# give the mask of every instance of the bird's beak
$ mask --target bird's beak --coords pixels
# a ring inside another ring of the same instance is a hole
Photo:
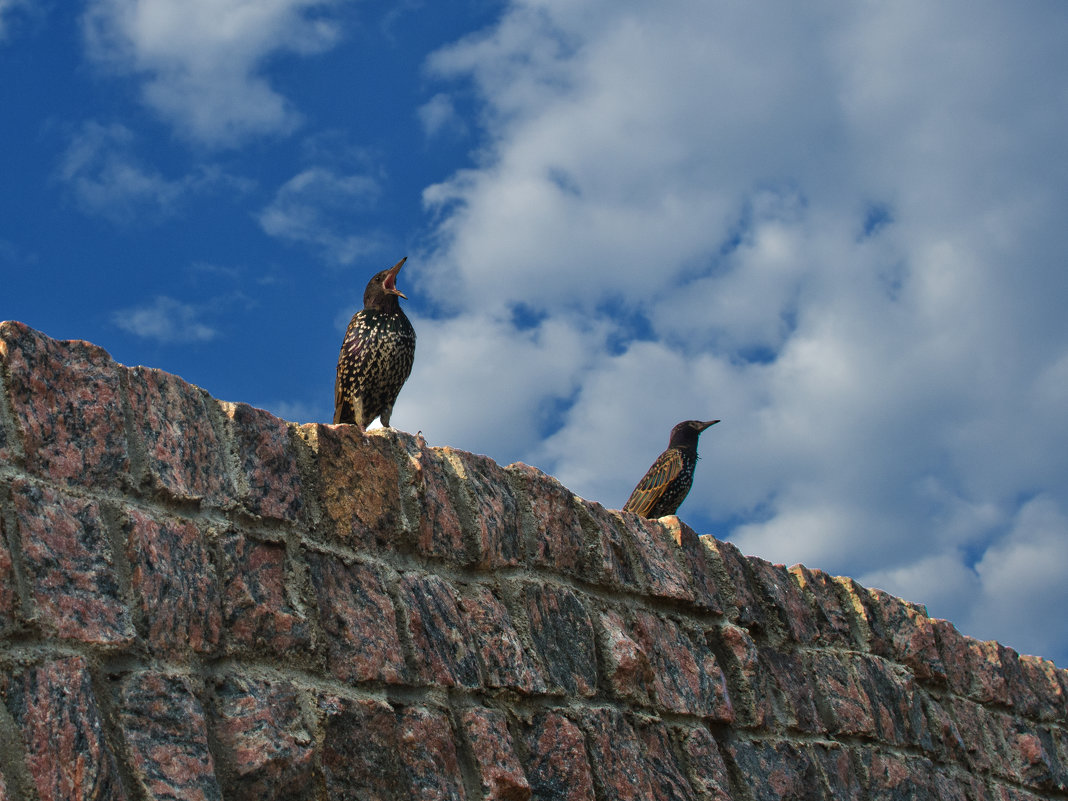
[[[704,431],[704,430],[721,421],[719,420],[711,420],[713,421],[702,422],[700,425],[699,433]]]
[[[387,274],[383,282],[383,288],[385,292],[396,295],[407,300],[407,298],[396,286],[396,281],[397,275],[408,257],[404,257],[391,268],[387,272]]]

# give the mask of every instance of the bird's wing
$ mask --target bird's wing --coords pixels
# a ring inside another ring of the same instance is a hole
[[[645,517],[661,497],[665,489],[683,470],[683,462],[680,453],[676,450],[669,450],[661,454],[632,492],[622,510],[632,512]]]

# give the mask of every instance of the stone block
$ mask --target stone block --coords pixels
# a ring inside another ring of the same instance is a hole
[[[1008,706],[1011,701],[1002,668],[1000,651],[997,642],[981,642],[960,634],[952,624],[943,620],[934,620],[933,625],[940,655],[945,668],[947,684],[952,692],[984,704],[995,703]]]
[[[227,450],[212,424],[206,393],[176,376],[157,369],[137,367],[128,370],[129,396],[133,427],[144,444],[144,461],[153,487],[179,500],[202,501],[210,506],[227,507],[233,503],[234,491],[225,456]]]
[[[360,563],[349,564],[339,556],[308,550],[305,555],[317,597],[320,624],[326,636],[328,666],[333,675],[344,682],[381,681],[397,685],[406,681],[407,672],[396,626],[395,607],[386,590],[381,577],[374,567]]]
[[[757,645],[745,629],[729,624],[709,632],[710,638],[719,643],[719,652],[726,656],[725,670],[727,674],[731,702],[738,721],[747,726],[772,729],[775,725],[812,733],[821,733],[826,731],[815,705],[815,691],[809,679],[809,672],[797,651],[784,651]]]
[[[464,617],[460,611],[455,588],[445,580],[433,574],[409,574],[400,577],[399,597],[406,610],[408,629],[412,645],[412,660],[420,681],[431,686],[476,688],[482,685],[482,677],[477,655]]]
[[[935,636],[934,623],[927,615],[924,607],[910,603],[881,590],[869,590],[850,580],[842,583],[851,597],[856,611],[864,617],[869,633],[868,646],[873,653],[909,667],[920,680],[943,682],[946,678],[946,671]]]
[[[522,593],[533,643],[541,662],[550,692],[561,692],[589,697],[596,693],[597,669],[594,635],[591,617],[579,595],[570,589],[549,585],[527,584]]]
[[[617,514],[635,557],[635,562],[639,575],[639,580],[644,582],[647,593],[653,597],[693,604],[696,599],[694,587],[678,548],[667,529],[659,521],[641,518],[633,514],[621,512]]]
[[[398,745],[402,764],[406,776],[409,793],[404,797],[426,801],[465,801],[466,797],[455,742],[455,736],[446,714],[440,710],[417,707],[408,707],[397,714]]]
[[[1018,662],[1021,680],[1034,696],[1034,717],[1040,721],[1051,722],[1068,723],[1068,671],[1058,669],[1054,663],[1046,659],[1028,655],[1021,655]],[[1010,686],[1010,693],[1015,700],[1019,697],[1017,692]],[[1062,684],[1062,677],[1066,683]]]
[[[680,736],[681,748],[687,763],[690,783],[699,801],[732,801],[733,797],[731,790],[728,770],[722,756],[718,744],[706,728],[693,728],[682,732]]]
[[[252,514],[263,518],[294,522],[298,520],[304,507],[302,480],[288,424],[265,411],[242,403],[222,403],[222,407],[229,419],[240,488],[240,500],[245,509]]]
[[[207,654],[215,651],[219,641],[221,625],[221,609],[217,575],[199,525],[193,521],[170,517],[156,517],[133,507],[125,511],[126,556],[130,567],[131,581],[147,644],[153,653],[169,657],[179,657],[192,651]]]
[[[214,761],[209,748],[204,711],[187,677],[146,671],[131,675],[123,682],[120,704],[121,723],[129,752],[132,772],[146,797],[152,801],[179,799],[186,801],[221,801],[221,792],[216,779]]]
[[[817,631],[815,639],[816,644],[833,647],[855,648],[858,644],[854,629],[856,614],[851,604],[843,600],[844,592],[839,583],[823,571],[809,569],[803,565],[794,565],[788,569],[801,588],[812,610]]]
[[[294,653],[305,654],[310,651],[311,643],[310,629],[303,605],[293,606],[286,589],[286,547],[282,544],[257,541],[238,531],[230,531],[221,537],[223,600],[223,619],[229,650],[265,650],[276,656],[287,657]]]
[[[124,420],[120,368],[103,349],[82,341],[55,341],[19,322],[0,322],[0,356],[7,365],[7,387],[14,421],[21,432],[27,470],[34,474],[59,483],[104,488],[120,488],[129,484],[131,461]],[[7,452],[0,461],[11,460],[14,443],[8,442],[5,433],[3,446]]]
[[[468,536],[473,543],[477,566],[486,569],[517,566],[522,563],[524,556],[518,503],[508,483],[508,474],[489,457],[451,449],[444,449],[461,482],[460,491],[455,499],[460,512],[461,524],[469,531]]]
[[[700,539],[712,561],[714,571],[725,578],[721,585],[727,598],[725,612],[729,620],[754,632],[764,632],[767,628],[766,617],[752,584],[748,561],[732,543],[717,540],[705,534]]]
[[[813,613],[794,574],[781,564],[773,564],[757,557],[750,557],[748,561],[753,578],[753,588],[770,612],[766,619],[781,637],[798,644],[806,645],[815,641],[819,633]]]
[[[587,541],[591,549],[590,582],[630,592],[639,592],[639,570],[627,544],[629,537],[620,514],[607,509],[599,503],[583,500],[578,505],[578,515],[587,533]]]
[[[483,798],[487,801],[526,801],[531,798],[531,787],[517,757],[505,716],[499,712],[484,708],[472,708],[464,711],[461,717],[466,738],[473,756]]]
[[[565,575],[591,577],[594,573],[589,562],[589,552],[586,535],[582,527],[573,493],[554,478],[531,466],[521,463],[514,463],[505,468],[516,495],[529,516],[531,532],[531,560],[533,565]]]
[[[595,801],[594,783],[582,732],[570,719],[555,711],[538,712],[524,729],[523,736],[526,757],[524,766],[531,790],[531,797],[543,801]]]
[[[545,680],[536,662],[530,655],[514,625],[508,610],[489,588],[476,585],[467,589],[462,600],[462,606],[472,638],[481,656],[484,682],[487,687],[506,688],[525,694],[541,693],[545,691]]]
[[[855,772],[849,752],[845,747],[837,743],[814,743],[810,748],[810,753],[822,774],[822,779],[827,790],[825,797],[834,801],[862,801],[864,794],[863,788]]]
[[[645,774],[649,789],[648,801],[682,801],[687,800],[698,801],[699,797],[687,778],[683,764],[672,748],[670,735],[664,725],[659,723],[651,723],[637,727],[636,731],[643,750]]]
[[[318,476],[319,498],[328,540],[358,550],[398,549],[404,544],[405,535],[400,489],[400,473],[394,441],[389,431],[381,429],[362,434],[356,426],[309,424],[301,427],[304,435],[311,439],[318,456]]]
[[[5,530],[5,526],[2,513],[0,513],[0,637],[15,627],[18,621],[19,603],[14,565]],[[4,490],[0,486],[0,494]]]
[[[33,618],[47,632],[63,638],[107,646],[130,644],[134,637],[133,627],[117,580],[109,536],[98,502],[68,496],[53,489],[21,481],[13,481],[11,494],[22,559],[33,606]]]
[[[399,748],[396,715],[389,703],[376,700],[352,700],[329,696],[319,701],[325,717],[323,726],[322,767],[327,797],[333,801],[392,801],[412,797],[404,792],[407,788],[406,774]]]
[[[415,550],[422,555],[460,565],[469,565],[476,561],[473,544],[468,544],[453,498],[459,495],[458,478],[443,449],[428,447],[421,438],[407,437],[399,439],[408,457],[402,479],[406,496],[412,497],[415,509],[411,516],[416,520],[413,533]]]
[[[582,713],[582,724],[586,734],[588,753],[595,777],[604,797],[619,801],[650,801],[653,791],[646,769],[645,758],[645,743],[640,740],[635,730],[622,713],[612,708],[591,708]]]
[[[606,674],[606,683],[616,697],[644,706],[651,705],[649,693],[654,684],[654,668],[643,647],[633,638],[630,627],[619,613],[613,610],[600,613],[601,652],[603,656],[602,666]]]
[[[727,748],[727,753],[741,775],[747,780],[749,796],[753,801],[814,801],[832,798],[822,785],[820,771],[807,750],[789,742],[733,740]]]
[[[0,693],[20,733],[25,750],[25,766],[38,798],[42,801],[123,801],[129,796],[121,781],[116,759],[104,734],[103,718],[94,694],[86,660],[81,656],[58,659],[0,675]]]
[[[648,657],[653,669],[652,693],[654,702],[662,711],[694,715],[724,722],[733,722],[734,714],[727,692],[726,680],[713,654],[701,638],[691,637],[677,624],[668,618],[639,610],[634,617],[634,638]]]
[[[672,515],[660,519],[661,524],[678,547],[684,567],[690,578],[694,596],[694,605],[702,610],[716,614],[723,614],[724,604],[720,587],[720,577],[715,576],[715,564],[699,536],[676,516]]]
[[[284,799],[288,801],[311,801],[316,798],[314,722],[305,719],[301,695],[295,685],[284,679],[270,680],[248,675],[232,674],[218,679],[214,688],[211,720],[213,737],[219,743],[220,765],[229,779],[223,789],[226,798],[238,801],[263,801],[267,799]]]

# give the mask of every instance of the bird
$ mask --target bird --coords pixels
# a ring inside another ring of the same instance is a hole
[[[674,514],[687,495],[691,487],[695,468],[698,458],[697,449],[698,439],[702,431],[721,421],[717,420],[706,421],[688,420],[679,423],[672,429],[667,449],[657,458],[634,489],[623,507],[623,511],[632,512],[642,517],[653,519]]]
[[[415,331],[400,305],[399,298],[408,299],[396,286],[397,275],[406,261],[405,256],[391,268],[376,273],[367,284],[364,294],[364,307],[351,317],[339,354],[335,386],[335,410],[333,422],[354,424],[364,431],[377,416],[384,427],[390,427],[390,419],[395,401],[413,366],[416,342]]]

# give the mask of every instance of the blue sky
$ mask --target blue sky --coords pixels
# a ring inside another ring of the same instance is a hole
[[[583,496],[618,508],[680,419],[722,418],[703,438],[695,486],[681,513],[698,531],[733,540],[746,553],[848,575],[920,603],[969,634],[1068,663],[1068,264],[1068,48],[1068,6],[1055,2],[817,2],[790,6],[698,0],[423,3],[328,0],[0,0],[0,318],[21,320],[51,336],[95,341],[120,361],[175,372],[222,399],[249,402],[297,422],[329,421],[337,347],[369,275],[408,255],[400,280],[419,339],[415,367],[394,411],[393,424],[445,445],[539,466]]]

